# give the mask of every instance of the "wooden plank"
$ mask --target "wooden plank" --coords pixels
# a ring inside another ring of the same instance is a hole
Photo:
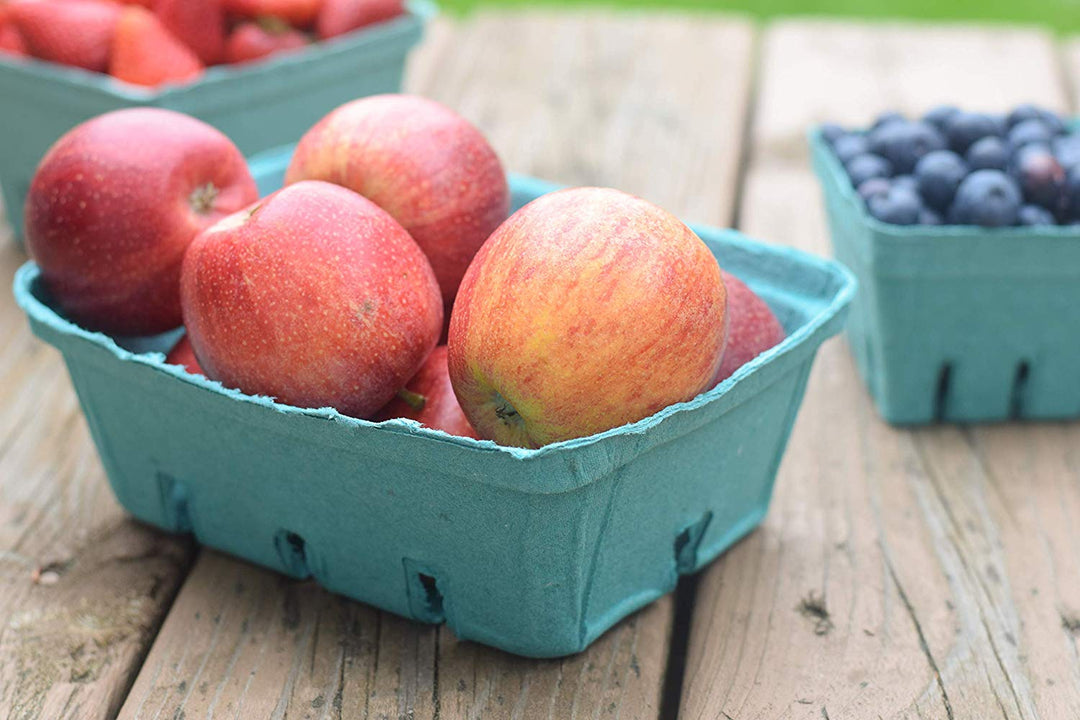
[[[1080,504],[1074,430],[1052,426],[1000,427],[964,431],[948,427],[910,431],[891,428],[877,418],[843,341],[827,344],[816,364],[765,525],[703,574],[694,611],[682,701],[682,718],[1019,718],[1080,717],[1077,652],[1072,621],[1080,596],[1075,530]],[[940,101],[998,109],[1026,100],[1064,107],[1052,47],[1045,35],[1022,31],[783,22],[766,32],[749,172],[741,212],[743,228],[752,235],[826,254],[830,253],[819,190],[801,148],[806,125],[825,118],[858,123],[887,108],[915,112]]]
[[[16,306],[9,290],[14,272],[26,257],[15,246],[8,224],[0,217],[0,356],[0,589],[0,716],[14,718],[113,718],[189,565],[193,550],[189,543],[154,532],[126,517],[111,494],[59,355],[31,336],[25,316]]]
[[[658,718],[673,618],[672,600],[666,597],[614,628],[583,654],[559,661],[530,661],[455,639],[450,631],[412,624],[212,552],[204,552],[176,601],[121,712],[121,718],[250,716],[254,717],[567,718]],[[462,23],[437,21],[410,67],[409,88],[457,108],[486,131],[509,169],[569,183],[615,184],[698,219],[726,223],[731,217],[739,168],[739,141],[747,108],[753,32],[750,25],[713,16],[707,18],[530,11],[522,14],[479,14]]]
[[[865,24],[828,21],[783,21],[771,26],[763,43],[763,74],[752,135],[755,155],[801,161],[806,155],[805,131],[810,124],[825,121],[862,126],[884,109],[918,114],[938,104],[962,102],[967,108],[998,112],[1023,101],[1039,102],[1060,110],[1066,109],[1059,60],[1049,35],[1045,30],[949,25],[942,26],[895,23]]]

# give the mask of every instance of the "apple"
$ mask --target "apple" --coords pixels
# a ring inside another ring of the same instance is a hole
[[[107,113],[79,125],[59,139],[40,162],[26,198],[25,242],[30,254],[40,267],[44,283],[61,310],[72,320],[87,328],[120,335],[144,335],[162,332],[181,325],[179,281],[181,263],[188,245],[200,231],[257,199],[257,190],[242,154],[227,137],[206,123],[173,111],[139,107]]]
[[[184,260],[180,285],[184,319],[194,350],[207,375],[243,392],[275,397],[278,401],[302,407],[332,407],[347,415],[366,418],[384,406],[412,377],[435,346],[442,324],[442,306],[436,279],[424,254],[404,229],[376,204],[347,189],[317,180],[293,184],[205,230],[191,244]]]
[[[168,353],[165,362],[171,364],[183,366],[188,373],[195,374],[205,375],[194,353],[194,350],[188,335],[184,334]]]
[[[720,362],[726,330],[726,294],[717,262],[704,243],[675,216],[646,201],[609,188],[575,188],[548,194],[525,206],[498,228],[480,250],[461,283],[449,330],[449,374],[461,407],[480,436],[507,445],[532,447],[593,434],[647,417],[669,405],[691,399],[708,387]]]
[[[450,383],[447,366],[447,347],[441,344],[432,352],[416,374],[388,405],[381,409],[372,419],[378,421],[400,418],[410,418],[430,428],[441,430],[449,434],[480,439],[462,411]]]
[[[721,271],[728,295],[728,336],[726,348],[712,387],[731,376],[738,369],[761,353],[780,343],[786,336],[784,329],[770,308],[762,299],[740,280],[726,271]]]
[[[483,135],[463,117],[435,101],[408,95],[380,95],[352,101],[332,111],[301,138],[287,172],[286,184],[311,179],[331,182],[350,188],[378,204],[400,222],[425,252],[437,276],[448,317],[460,282],[476,251],[507,216],[509,209],[509,190],[501,162]]]

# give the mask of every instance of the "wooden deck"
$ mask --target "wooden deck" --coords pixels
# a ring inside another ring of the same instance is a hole
[[[820,353],[765,524],[697,577],[611,631],[585,653],[558,661],[528,661],[458,640],[446,629],[417,625],[142,526],[127,518],[112,497],[59,356],[33,338],[7,292],[0,294],[0,718],[410,718],[695,719],[1080,718],[1080,423],[896,430],[877,419],[842,340],[829,342]],[[883,108],[917,112],[943,100],[991,110],[1030,100],[1065,111],[1080,91],[1080,43],[1060,43],[1041,30],[792,21],[763,26],[720,16],[528,11],[439,21],[411,62],[408,88],[453,105],[485,130],[510,169],[568,183],[612,185],[644,196],[693,221],[734,225],[763,240],[828,253],[819,193],[806,161],[804,130],[813,120],[865,121]],[[7,237],[0,242],[0,280],[8,284],[23,255]]]

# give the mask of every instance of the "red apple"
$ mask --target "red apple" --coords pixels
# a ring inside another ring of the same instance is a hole
[[[287,184],[308,179],[324,180],[348,187],[375,202],[404,226],[428,256],[439,282],[448,316],[461,280],[476,251],[509,213],[509,191],[500,161],[482,134],[461,116],[434,101],[407,95],[381,95],[353,101],[334,110],[304,135],[297,147],[286,177]]]
[[[447,346],[439,345],[430,355],[417,373],[389,404],[380,410],[372,419],[380,421],[396,418],[410,418],[430,428],[441,430],[449,434],[480,439],[462,411],[452,388],[447,369]]]
[[[726,272],[722,272],[728,299],[728,336],[726,348],[716,376],[711,386],[715,386],[732,375],[738,369],[761,353],[775,346],[785,339],[785,332],[781,324],[767,304],[738,278]]]
[[[461,284],[449,331],[449,373],[462,409],[481,437],[508,445],[532,447],[596,433],[646,417],[669,405],[693,398],[708,387],[718,367],[725,339],[726,298],[718,264],[706,245],[673,215],[648,202],[611,189],[578,188],[551,193],[525,206],[498,228],[480,250]]]
[[[171,350],[166,357],[166,363],[183,366],[189,373],[205,375],[194,353],[194,350],[188,335],[184,334]]]
[[[384,406],[417,371],[435,346],[442,323],[442,310],[436,279],[423,253],[402,227],[375,204],[349,190],[323,182],[313,181],[294,184],[207,229],[192,242],[183,263],[181,290],[185,326],[206,375],[248,393],[272,396],[282,402],[303,407],[333,407],[348,415],[366,418]]]
[[[25,237],[28,251],[41,268],[44,282],[61,309],[74,321],[89,328],[122,335],[155,334],[181,325],[181,312],[178,288],[181,262],[188,245],[200,231],[258,198],[258,193],[243,156],[226,136],[207,124],[185,115],[162,109],[140,108],[114,111],[87,121],[67,133],[49,150],[36,171],[26,201]]]

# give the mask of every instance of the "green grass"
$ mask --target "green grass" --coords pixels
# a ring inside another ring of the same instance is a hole
[[[463,13],[480,6],[568,6],[595,5],[624,8],[639,7],[674,9],[737,11],[762,18],[790,15],[840,16],[881,19],[890,18],[1005,22],[1043,25],[1059,33],[1080,32],[1080,0],[892,0],[886,3],[875,0],[668,0],[523,0],[437,0],[447,11]]]

